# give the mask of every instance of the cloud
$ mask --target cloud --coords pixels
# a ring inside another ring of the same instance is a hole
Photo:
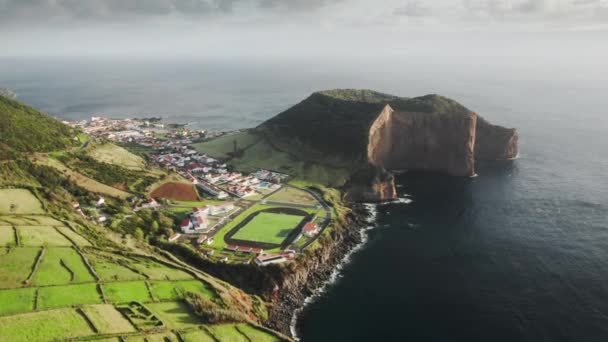
[[[423,17],[430,16],[431,12],[430,8],[423,4],[423,2],[418,0],[408,0],[404,6],[399,7],[395,9],[393,13],[398,16],[415,17]]]
[[[209,23],[217,23],[231,28],[294,27],[304,30],[317,28],[321,26],[335,29],[352,27],[364,29],[380,26],[386,27],[391,26],[401,29],[416,28],[423,23],[425,29],[432,25],[449,31],[469,28],[486,29],[486,25],[511,25],[515,28],[549,25],[561,27],[572,27],[590,25],[608,25],[608,0],[435,0],[431,1],[417,0],[384,0],[380,2],[372,0],[0,0],[0,27],[12,26],[18,28],[37,27],[47,29],[72,25],[89,26],[110,23],[122,23],[134,27],[145,27],[147,21],[174,23],[182,22],[202,26]],[[399,20],[386,20],[387,15]],[[417,18],[421,20],[408,20]]]

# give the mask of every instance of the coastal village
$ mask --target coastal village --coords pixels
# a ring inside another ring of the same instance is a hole
[[[261,266],[291,260],[314,242],[331,221],[330,208],[316,192],[289,184],[289,175],[271,170],[257,169],[249,173],[243,173],[232,169],[225,160],[215,157],[196,147],[199,143],[238,132],[239,131],[210,132],[203,130],[191,130],[180,124],[166,124],[160,118],[140,119],[111,119],[97,116],[87,120],[67,123],[98,139],[106,139],[129,149],[144,152],[148,160],[178,177],[183,181],[163,184],[150,191],[149,198],[137,201],[132,210],[165,210],[177,219],[173,232],[168,238],[168,242],[189,244],[205,257],[219,262],[238,263],[254,262]],[[96,219],[100,222],[109,222],[113,218],[102,215]],[[104,206],[104,199],[100,198],[96,204],[97,208]],[[190,193],[188,200],[179,192]]]

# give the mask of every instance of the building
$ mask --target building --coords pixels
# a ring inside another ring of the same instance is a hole
[[[210,215],[218,215],[228,213],[233,210],[234,210],[235,206],[232,202],[228,202],[220,205],[210,206],[208,206]]]
[[[317,224],[313,222],[309,222],[305,224],[302,230],[302,232],[305,236],[310,237],[312,237],[318,234],[319,232],[319,228]]]
[[[196,230],[200,230],[205,229],[208,227],[209,223],[207,216],[204,212],[197,211],[192,214],[192,219],[193,229]]]
[[[193,225],[190,218],[187,217],[182,220],[181,226],[180,226],[182,231],[185,233],[188,231],[190,231],[192,229]]]
[[[275,263],[281,263],[287,261],[286,257],[280,254],[270,254],[266,255],[259,255],[259,256],[255,258],[255,263],[261,266],[263,266]]]
[[[181,234],[177,233],[172,234],[169,238],[168,241],[171,242],[178,240],[181,236]]]

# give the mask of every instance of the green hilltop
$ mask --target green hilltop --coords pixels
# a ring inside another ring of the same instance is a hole
[[[75,130],[64,124],[58,120],[31,107],[4,96],[0,96],[0,145],[8,146],[16,151],[27,152],[45,152],[62,149],[74,145]]]
[[[368,169],[365,150],[367,145],[370,125],[387,104],[397,110],[430,113],[450,114],[468,112],[468,109],[453,100],[437,95],[429,95],[412,98],[401,97],[367,89],[332,89],[313,93],[302,101],[251,130],[219,138],[196,145],[198,149],[219,158],[229,158],[231,166],[244,171],[250,171],[256,168],[267,168],[287,173],[305,180],[336,187],[344,185],[354,172]],[[238,150],[235,155],[234,150],[235,143]]]

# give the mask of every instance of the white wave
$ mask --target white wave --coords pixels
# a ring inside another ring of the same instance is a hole
[[[360,250],[361,250],[368,240],[368,231],[369,231],[377,227],[376,220],[378,212],[377,208],[378,204],[365,203],[364,206],[368,211],[368,216],[365,221],[370,224],[370,225],[360,230],[361,238],[361,242],[351,249],[335,267],[327,281],[322,286],[317,289],[309,296],[305,299],[303,305],[294,311],[290,324],[290,332],[292,336],[296,341],[301,341],[297,335],[296,328],[298,317],[304,309],[304,308],[312,303],[324,294],[330,286],[335,283],[338,279],[344,277],[341,273],[345,266],[349,264],[353,255]]]
[[[381,203],[380,205],[391,204],[408,204],[413,202],[413,200],[409,198],[407,198],[411,195],[404,194],[403,197],[398,198],[394,200]]]

